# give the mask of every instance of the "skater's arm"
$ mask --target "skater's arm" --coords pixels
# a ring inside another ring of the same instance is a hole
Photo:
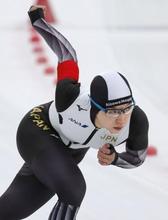
[[[116,153],[116,157],[114,161],[111,164],[119,167],[129,169],[131,168],[135,168],[141,165],[145,160],[147,151],[147,146],[145,149],[139,150],[132,150],[127,147],[126,148],[126,152],[120,153]]]
[[[45,40],[49,46],[57,56],[58,57],[58,61],[61,62],[68,60],[72,60],[75,62],[77,62],[77,58],[76,53],[74,49],[67,39],[53,27],[49,24],[48,24],[44,18],[45,8],[44,6],[33,6],[29,9],[28,13],[32,24],[35,29]]]
[[[80,90],[80,84],[78,83],[79,75],[79,68],[78,68],[76,52],[66,38],[54,28],[44,20],[45,14],[45,7],[43,6],[32,6],[29,11],[28,13],[32,24],[35,29],[45,40],[49,46],[57,56],[58,57],[57,76],[56,99],[55,98],[57,110],[60,112],[65,110],[71,104],[72,104],[79,94]]]
[[[119,167],[126,168],[135,168],[141,165],[145,160],[147,152],[148,140],[148,126],[149,128],[148,120],[144,112],[138,107],[137,106],[135,110],[132,114],[130,129],[130,133],[129,137],[126,142],[126,152],[120,153],[116,153],[116,157],[112,164]]]
[[[43,37],[49,46],[57,56],[60,63],[61,62],[67,60],[72,60],[77,61],[76,54],[74,50],[68,41],[65,37],[49,24],[46,21],[44,15],[45,10],[44,6],[40,6],[36,7],[37,6],[32,6],[28,12],[30,19],[31,22],[36,31]]]

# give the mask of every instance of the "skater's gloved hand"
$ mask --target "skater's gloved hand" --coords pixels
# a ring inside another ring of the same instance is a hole
[[[32,5],[29,10],[28,12],[34,11],[40,9],[42,9],[45,15],[46,11],[46,6],[42,5]]]
[[[43,5],[32,5],[29,10],[28,13],[29,16],[32,24],[37,20],[41,18],[44,18],[46,14],[46,7]]]
[[[112,164],[113,160],[114,161],[116,157],[116,152],[112,150],[112,147],[111,149],[109,144],[107,144],[103,145],[98,151],[98,154],[97,155],[98,161],[100,164],[106,166],[104,165],[108,165]]]

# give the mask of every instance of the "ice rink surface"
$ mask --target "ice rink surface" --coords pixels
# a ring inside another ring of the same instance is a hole
[[[168,34],[166,13],[168,6],[167,1],[140,1],[128,1],[126,5],[122,0],[105,1],[99,0],[88,1],[74,0],[70,1],[60,0],[49,0],[59,23],[54,26],[67,37],[75,48],[78,55],[80,70],[80,81],[88,86],[94,75],[115,69],[126,75],[132,86],[137,104],[144,109],[148,116],[150,124],[149,143],[157,147],[159,154],[155,157],[148,157],[143,165],[137,169],[126,170],[112,166],[102,167],[98,164],[95,150],[90,150],[80,165],[87,182],[87,192],[77,219],[82,220],[119,220],[123,219],[130,220],[167,220],[168,196],[168,148],[167,144],[168,100],[167,72],[168,68],[167,60]],[[24,162],[17,151],[15,137],[17,127],[24,114],[34,106],[54,99],[54,76],[44,76],[43,67],[35,64],[35,56],[32,52],[32,46],[29,40],[30,35],[27,11],[34,1],[7,0],[1,3],[0,24],[0,50],[1,54],[0,65],[0,169],[0,194],[4,192]],[[27,219],[32,220],[41,220],[46,219],[57,198],[56,197]],[[52,65],[56,65],[57,60],[48,47],[43,43],[47,54]]]

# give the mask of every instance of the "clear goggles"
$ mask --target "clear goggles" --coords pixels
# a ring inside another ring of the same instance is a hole
[[[131,113],[135,105],[135,102],[134,101],[129,105],[126,107],[121,109],[111,108],[108,109],[104,108],[96,102],[90,97],[91,102],[93,103],[95,107],[99,109],[101,111],[105,112],[108,117],[116,118],[120,116],[122,114],[127,115]]]

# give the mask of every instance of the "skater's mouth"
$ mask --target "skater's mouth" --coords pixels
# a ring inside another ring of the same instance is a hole
[[[122,127],[113,127],[114,129],[118,131],[122,129]]]

